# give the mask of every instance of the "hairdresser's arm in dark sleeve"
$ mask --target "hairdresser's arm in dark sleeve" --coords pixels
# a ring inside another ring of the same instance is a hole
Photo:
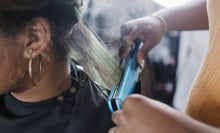
[[[114,129],[114,133],[220,133],[220,130],[197,121],[181,113],[162,103],[152,100],[140,95],[133,95],[129,97],[123,102],[122,109],[123,110],[118,111],[113,114],[112,118],[114,122],[114,123],[119,126],[114,127],[109,130],[109,133],[112,133]]]
[[[141,67],[144,67],[144,62],[143,62],[148,53],[154,46],[160,42],[163,36],[167,31],[171,31],[175,30],[176,31],[189,30],[208,29],[208,20],[206,6],[206,0],[196,0],[184,5],[174,7],[161,10],[153,14],[163,19],[158,19],[158,17],[153,17],[149,16],[134,20],[130,21],[129,21],[123,25],[121,29],[121,33],[122,45],[119,51],[119,54],[122,59],[126,57],[129,51],[130,47],[135,39],[141,39],[144,43],[144,45],[140,50],[137,57],[138,58],[138,62]]]

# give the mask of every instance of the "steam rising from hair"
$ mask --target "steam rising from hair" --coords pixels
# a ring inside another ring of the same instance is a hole
[[[100,39],[98,37],[86,23],[84,19],[83,19],[73,26],[71,33],[71,34],[67,40],[70,42],[66,42],[70,44],[71,48],[71,54],[70,52],[71,57],[83,67],[90,77],[93,80],[97,82],[102,86],[110,89],[114,85],[118,82],[119,82],[121,75],[121,70],[119,66],[119,64],[110,54],[104,46],[100,43]],[[85,2],[83,8],[87,8],[87,4]],[[82,14],[86,12],[78,12],[83,16]]]
[[[94,79],[99,79],[99,83],[106,84],[110,87],[117,82],[114,81],[119,81],[120,73],[121,73],[116,61],[112,59],[111,55],[116,57],[118,56],[119,43],[120,33],[120,26],[126,21],[139,17],[145,16],[147,12],[147,0],[90,0],[88,8],[88,13],[86,17],[85,15],[86,20],[102,39],[107,49],[111,54],[107,53],[107,52],[103,45],[100,45],[100,43],[92,33],[86,34],[89,32],[85,26],[82,22],[74,26],[74,31],[75,35],[73,35],[76,40],[73,42],[83,42],[80,44],[88,44],[84,45],[77,44],[79,45],[74,46],[74,51],[76,51],[71,54],[77,57],[77,61],[83,64],[82,66],[88,70],[91,73],[89,74],[94,76]]]
[[[120,29],[121,25],[126,21],[136,18],[144,16],[146,16],[149,11],[148,7],[148,3],[152,3],[151,2],[150,0],[91,0],[90,3],[89,12],[89,16],[88,14],[87,19],[89,23],[104,41],[108,49],[113,55],[117,56],[117,51],[119,47]]]

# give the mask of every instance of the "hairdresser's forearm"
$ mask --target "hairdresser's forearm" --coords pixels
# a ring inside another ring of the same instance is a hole
[[[174,30],[178,31],[187,30],[197,30],[208,29],[208,20],[206,6],[206,0],[196,0],[187,4],[171,8],[168,8],[155,13],[164,18],[167,23],[167,31],[171,31]]]
[[[184,131],[184,133],[220,133],[220,129],[216,128],[200,122],[188,117],[189,118],[183,119],[180,120],[183,122],[180,122],[182,126],[182,129],[186,129]]]

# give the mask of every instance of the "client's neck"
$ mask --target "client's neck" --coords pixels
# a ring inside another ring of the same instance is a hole
[[[47,63],[42,63],[42,68],[41,75],[37,75],[35,79],[36,81],[38,76],[40,76],[40,80],[38,84],[35,86],[33,86],[32,80],[34,80],[29,77],[29,75],[26,76],[26,81],[25,79],[19,83],[17,87],[11,93],[15,98],[21,101],[26,102],[36,102],[46,100],[56,96],[63,92],[71,87],[71,80],[70,63],[68,62],[64,64],[66,65],[60,65],[49,62],[45,62]],[[38,74],[40,73],[39,71]]]

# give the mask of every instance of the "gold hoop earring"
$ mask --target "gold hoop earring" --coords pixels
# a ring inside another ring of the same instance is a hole
[[[40,55],[39,56],[39,77],[37,81],[35,82],[33,78],[32,67],[32,54],[34,50],[33,50],[31,54],[31,58],[29,60],[29,68],[28,66],[29,70],[29,75],[32,82],[32,84],[34,87],[38,85],[40,81],[41,77],[42,65],[41,66],[42,59]]]

